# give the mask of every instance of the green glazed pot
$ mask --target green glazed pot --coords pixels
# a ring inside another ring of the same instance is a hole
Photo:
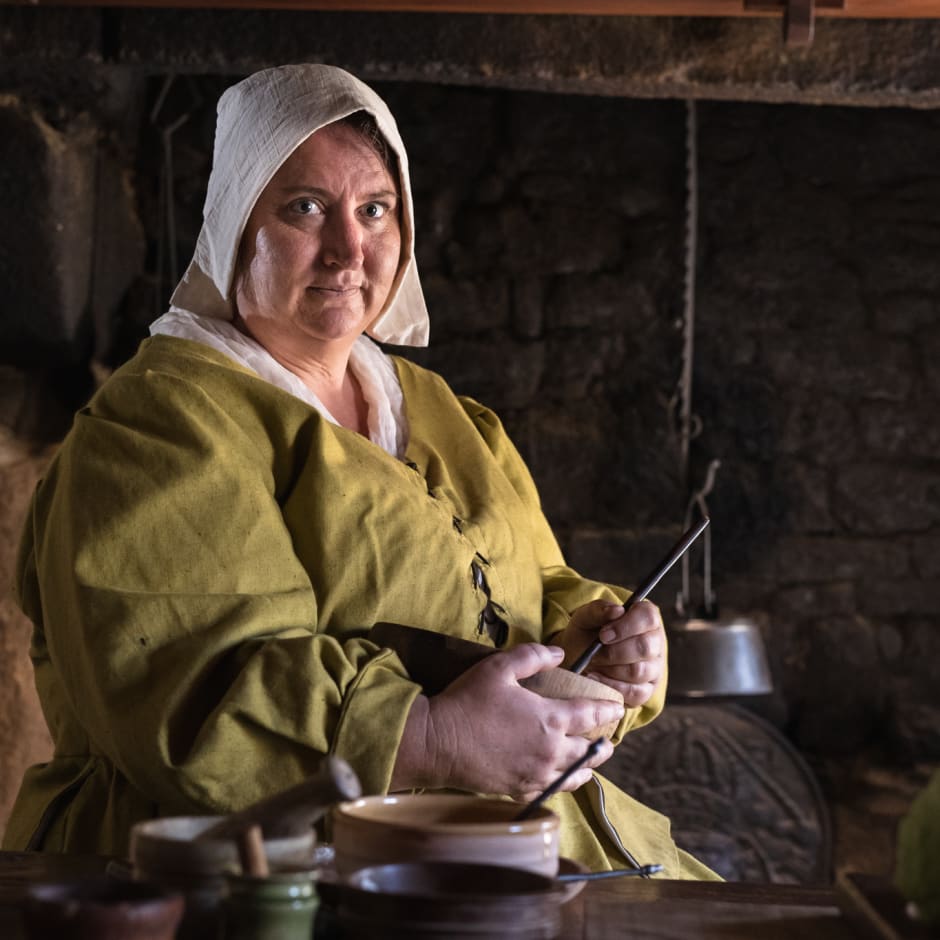
[[[224,940],[311,940],[319,901],[315,885],[315,871],[298,871],[275,872],[265,878],[237,875],[227,875],[227,895],[224,902]]]

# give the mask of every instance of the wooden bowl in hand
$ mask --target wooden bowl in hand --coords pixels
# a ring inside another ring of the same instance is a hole
[[[569,699],[580,698],[613,701],[623,704],[623,697],[619,692],[598,681],[559,667],[521,680],[520,684],[527,689],[544,697],[558,699]],[[594,740],[600,737],[611,737],[619,725],[619,720],[597,727],[582,735],[590,740]]]

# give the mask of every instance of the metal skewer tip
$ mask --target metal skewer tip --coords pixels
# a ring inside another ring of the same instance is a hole
[[[684,533],[669,554],[651,574],[639,585],[636,590],[623,604],[625,612],[644,599],[682,556],[708,525],[711,520],[706,515],[703,519]],[[580,655],[570,667],[570,672],[581,674],[595,654],[603,647],[603,643],[598,639]]]
[[[606,739],[602,737],[592,741],[584,754],[567,768],[551,784],[529,803],[513,818],[513,822],[523,821],[529,818],[544,801],[556,793],[568,778],[577,770],[590,760],[598,751]]]
[[[635,876],[645,878],[663,871],[663,864],[649,864],[635,868],[610,870],[606,871],[563,874],[556,876],[556,881],[564,883],[601,880],[622,877]]]

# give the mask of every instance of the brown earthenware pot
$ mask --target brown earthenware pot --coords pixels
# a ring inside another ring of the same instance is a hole
[[[499,866],[444,862],[394,864],[361,869],[346,878],[335,892],[339,923],[349,935],[361,940],[411,940],[451,940],[458,937],[507,938],[514,940],[548,940],[559,935],[561,924],[560,907],[571,894],[551,878],[529,871]]]
[[[38,884],[30,889],[24,912],[25,935],[32,940],[173,940],[184,911],[184,900],[181,893],[170,891],[149,883],[97,878],[83,881]]]
[[[395,862],[454,861],[507,866],[532,871],[552,879],[558,871],[559,817],[541,806],[531,818],[521,822],[514,820],[520,810],[520,804],[496,798],[456,794],[426,793],[367,797],[339,804],[332,811],[332,833],[336,869],[341,877],[361,868]]]

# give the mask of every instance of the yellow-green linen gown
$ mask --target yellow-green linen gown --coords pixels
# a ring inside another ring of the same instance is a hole
[[[508,645],[547,638],[564,627],[570,611],[594,597],[618,597],[609,587],[583,579],[565,566],[526,468],[492,412],[471,400],[454,396],[440,376],[396,358],[411,433],[404,463],[201,343],[159,335],[144,342],[136,357],[116,372],[83,409],[37,490],[20,551],[16,593],[35,626],[33,654],[38,689],[56,746],[53,761],[28,770],[5,835],[6,848],[125,854],[132,823],[159,815],[227,813],[302,779],[328,751],[349,760],[368,794],[386,791],[408,710],[418,691],[396,655],[364,638],[371,625],[384,620],[443,631],[477,642],[492,642],[476,631],[485,598],[471,576],[471,562],[480,563],[509,628]],[[562,818],[561,852],[599,870],[625,862],[594,808],[601,798],[626,848],[642,863],[661,862],[671,877],[715,877],[675,847],[667,820],[608,784],[592,783],[551,803]],[[645,708],[629,710],[618,734],[651,720],[662,707],[662,690]]]

